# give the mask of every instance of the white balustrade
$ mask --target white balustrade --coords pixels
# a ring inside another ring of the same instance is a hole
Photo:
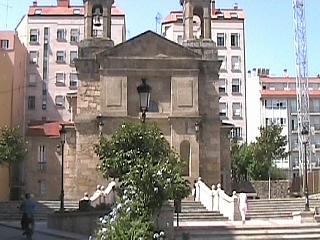
[[[103,203],[112,205],[115,203],[116,199],[116,195],[114,189],[114,188],[116,184],[114,181],[111,181],[105,189],[99,185],[98,184],[97,189],[90,198],[91,205],[94,207]]]
[[[217,184],[217,190],[213,184],[211,189],[202,181],[200,177],[199,177],[197,182],[196,185],[196,201],[200,201],[206,208],[207,210],[212,211],[218,211],[230,220],[234,220],[236,203],[235,205],[235,203],[237,198],[234,191],[233,196],[228,196],[221,187],[221,184]]]

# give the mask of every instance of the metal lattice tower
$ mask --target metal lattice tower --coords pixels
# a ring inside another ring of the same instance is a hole
[[[309,134],[308,139],[310,139],[310,127],[309,104],[308,74],[307,44],[306,30],[305,11],[305,4],[304,0],[293,0],[294,17],[295,37],[295,43],[296,77],[297,108],[298,128],[298,134],[299,164],[299,171],[300,177],[303,173],[304,151],[303,138],[301,133],[303,129],[307,129]],[[311,154],[310,153],[311,149],[309,146],[307,153],[307,159],[310,159]]]

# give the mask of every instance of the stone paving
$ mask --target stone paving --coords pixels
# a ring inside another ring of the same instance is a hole
[[[36,222],[35,228],[35,232],[41,233],[45,235],[51,236],[55,236],[61,238],[63,238],[71,240],[88,240],[89,236],[82,235],[68,232],[55,230],[49,229],[47,227],[47,223],[46,221],[42,221],[40,222]],[[20,222],[18,221],[6,221],[8,222],[2,221],[0,224],[1,226],[10,227],[16,229],[21,229]]]

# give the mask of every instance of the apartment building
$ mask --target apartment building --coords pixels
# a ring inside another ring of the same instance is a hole
[[[246,92],[245,85],[246,87],[245,48],[245,12],[236,4],[230,9],[222,9],[216,8],[216,1],[212,1],[212,20],[211,24],[212,40],[216,42],[219,60],[222,62],[219,74],[219,82],[216,86],[220,94],[219,109],[220,107],[220,116],[222,120],[232,123],[234,126],[232,133],[233,137],[242,141],[246,141],[246,133],[247,129],[246,118],[246,105],[245,98]],[[184,42],[183,29],[183,11],[172,11],[162,23],[162,34],[167,38],[180,44]],[[199,38],[201,30],[200,17],[194,16],[194,38]]]
[[[283,129],[282,135],[287,136],[288,142],[287,148],[289,154],[288,159],[278,160],[274,163],[279,167],[288,171],[288,177],[295,177],[299,172],[298,136],[297,102],[296,91],[296,78],[287,76],[286,70],[283,76],[269,76],[269,71],[265,69],[258,69],[258,71],[254,70],[248,75],[247,82],[247,91],[251,93],[247,100],[247,108],[248,126],[251,126],[248,130],[248,142],[253,142],[259,134],[259,126],[267,126],[273,123],[282,125]],[[310,168],[320,168],[320,80],[320,76],[309,78],[310,115],[311,133],[311,139],[309,139],[312,154],[310,157],[311,161]]]
[[[22,136],[24,133],[24,123],[25,91],[26,69],[27,51],[23,44],[22,45],[16,33],[11,31],[0,31],[0,110],[0,127],[7,126],[12,127],[16,127],[20,126]],[[0,201],[8,200],[11,194],[12,199],[17,195],[21,184],[20,173],[20,166],[13,166],[11,173],[11,181],[9,181],[9,175],[8,168],[2,166],[0,169]]]
[[[36,0],[29,9],[28,13],[21,21],[16,29],[22,42],[26,45],[29,53],[28,75],[27,104],[26,118],[28,123],[37,122],[68,121],[73,121],[76,111],[76,96],[78,85],[78,78],[74,63],[74,59],[78,57],[78,43],[83,39],[84,11],[84,6],[70,6],[70,0],[57,0],[57,6],[38,6]],[[121,43],[126,39],[125,16],[123,11],[115,5],[112,9],[112,38],[115,44]]]
[[[26,109],[26,133],[28,141],[28,154],[25,167],[24,182],[25,180],[24,190],[33,193],[37,199],[59,199],[61,177],[62,157],[57,145],[61,147],[59,128],[61,123],[72,125],[75,120],[77,106],[78,76],[75,66],[75,60],[78,56],[78,47],[80,42],[84,37],[84,6],[70,6],[70,0],[56,0],[57,5],[47,6],[38,5],[36,0],[29,8],[28,12],[22,19],[16,29],[20,39],[26,46],[28,51]],[[111,37],[115,45],[126,40],[126,34],[125,13],[118,7],[113,4],[111,12]],[[102,25],[94,30],[94,35],[100,37]],[[69,166],[66,161],[65,166]],[[99,13],[97,15],[103,18]],[[98,21],[101,19],[92,19]]]

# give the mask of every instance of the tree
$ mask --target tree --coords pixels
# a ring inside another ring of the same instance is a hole
[[[250,176],[249,166],[253,163],[253,145],[251,144],[241,144],[237,143],[239,142],[233,141],[231,145],[232,166],[232,178],[234,182],[238,182],[247,181],[249,176]]]
[[[10,166],[11,164],[19,162],[23,160],[25,156],[26,152],[25,147],[25,143],[23,137],[21,136],[19,128],[10,128],[6,126],[1,128],[0,129],[0,163],[1,165],[6,164]]]
[[[132,224],[139,219],[142,226],[149,229],[153,218],[160,209],[165,201],[169,199],[182,199],[190,194],[190,184],[183,179],[181,175],[182,170],[181,161],[177,153],[173,151],[169,144],[157,126],[153,124],[127,123],[121,126],[114,134],[110,140],[102,136],[99,142],[95,147],[95,151],[100,159],[99,169],[105,178],[109,177],[118,178],[121,184],[120,189],[121,201],[127,210],[125,211],[120,211],[120,217],[115,218],[118,220],[113,227],[109,228],[109,232],[108,239],[121,239],[113,236],[117,236],[121,229],[130,226],[134,226],[139,228],[137,224]],[[151,231],[146,231],[146,236],[139,236],[143,239],[151,239]]]
[[[286,151],[286,147],[287,143],[286,136],[281,135],[282,129],[280,125],[273,124],[266,127],[260,127],[260,136],[256,138],[256,143],[254,143],[254,158],[255,160],[251,166],[251,177],[256,180],[264,180],[268,179],[273,167],[273,164],[275,160],[286,158],[289,155]]]
[[[278,159],[282,159],[287,157],[286,146],[287,142],[286,137],[281,135],[282,127],[278,125],[273,125],[265,127],[260,127],[260,136],[256,138],[256,142],[248,144],[239,144],[235,141],[232,145],[231,151],[232,161],[232,176],[234,182],[245,181],[249,178],[255,180],[267,180],[269,176],[273,179],[280,179],[285,178],[274,165],[273,167],[273,162]]]

